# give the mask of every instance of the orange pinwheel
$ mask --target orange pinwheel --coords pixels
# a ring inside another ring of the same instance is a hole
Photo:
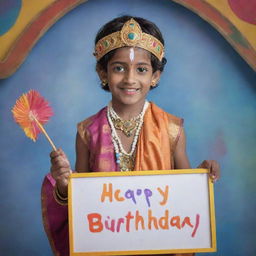
[[[43,126],[50,118],[53,114],[52,108],[50,107],[48,102],[35,90],[31,90],[27,93],[22,95],[16,102],[12,110],[13,116],[15,120],[21,127],[24,131],[26,135],[34,141],[36,141],[39,133],[42,131],[50,143],[53,149],[56,150],[56,148],[52,141],[45,130]]]

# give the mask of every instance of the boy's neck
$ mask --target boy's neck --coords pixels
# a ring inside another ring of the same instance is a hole
[[[116,103],[112,101],[112,106],[114,110],[118,115],[120,117],[124,120],[129,120],[139,115],[143,109],[145,102],[146,101],[136,104],[129,105],[127,104],[116,104]]]

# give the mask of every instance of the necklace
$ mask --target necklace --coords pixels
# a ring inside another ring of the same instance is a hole
[[[149,104],[148,101],[145,101],[142,112],[136,117],[130,120],[136,120],[135,123],[135,128],[132,129],[132,131],[135,130],[135,134],[133,140],[130,152],[126,152],[124,149],[120,139],[116,131],[117,128],[115,127],[113,119],[115,120],[118,119],[122,120],[121,119],[113,109],[112,107],[112,103],[110,102],[107,109],[107,115],[108,121],[110,125],[111,130],[112,140],[114,147],[116,157],[116,161],[119,165],[121,171],[131,171],[134,169],[135,157],[135,151],[140,131],[143,124],[143,121],[144,115]]]
[[[118,115],[114,110],[112,106],[110,108],[110,116],[115,128],[122,131],[127,137],[131,137],[133,133],[136,128],[138,123],[141,118],[142,111],[137,117],[135,117],[129,120],[124,120],[118,116]]]
[[[124,120],[117,118],[119,119],[114,119],[111,115],[111,118],[113,122],[115,128],[122,131],[127,137],[131,137],[136,127],[136,121],[138,120]]]

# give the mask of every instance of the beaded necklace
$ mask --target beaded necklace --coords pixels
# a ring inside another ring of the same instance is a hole
[[[149,102],[145,101],[142,112],[136,117],[130,120],[126,121],[121,119],[114,110],[112,106],[112,102],[109,103],[107,110],[107,115],[108,121],[110,125],[111,130],[112,140],[114,147],[116,157],[116,161],[119,166],[121,171],[131,171],[134,169],[135,157],[135,151],[140,131],[143,124],[143,118],[149,104]],[[115,124],[115,120],[121,120],[121,122],[131,122],[131,121],[135,123],[135,128],[132,129],[135,130],[135,134],[132,143],[130,152],[126,152],[124,149],[120,139],[118,135],[117,134]]]

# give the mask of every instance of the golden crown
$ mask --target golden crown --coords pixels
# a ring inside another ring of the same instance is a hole
[[[120,31],[115,32],[104,37],[98,41],[96,45],[94,54],[97,60],[101,59],[104,55],[113,50],[119,48],[127,46],[138,47],[147,50],[153,54],[161,61],[164,55],[164,47],[162,43],[158,39],[151,35],[146,33],[142,32],[140,25],[133,19],[131,19],[125,23]]]

